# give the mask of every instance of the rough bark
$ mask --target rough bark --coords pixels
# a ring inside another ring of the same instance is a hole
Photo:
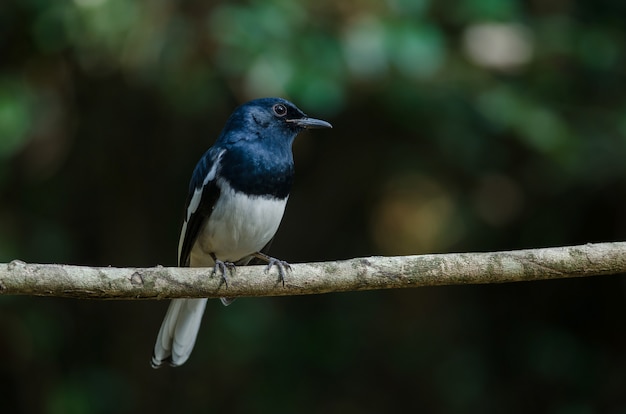
[[[159,299],[181,297],[221,297],[297,295],[336,292],[442,285],[484,284],[607,275],[626,273],[626,241],[575,246],[483,253],[461,253],[392,257],[373,257],[314,263],[292,264],[291,271],[286,274],[284,287],[275,268],[266,273],[263,266],[239,267],[228,276],[228,286],[208,268],[170,268],[158,266],[151,268],[130,268],[96,267],[49,264],[30,264],[16,260],[6,264],[0,264],[0,295],[29,295],[67,297],[86,299]]]

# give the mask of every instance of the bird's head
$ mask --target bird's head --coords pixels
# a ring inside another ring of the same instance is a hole
[[[331,124],[322,120],[308,117],[292,103],[282,98],[263,98],[250,101],[238,107],[229,118],[222,133],[222,138],[228,140],[252,140],[268,138],[273,139],[284,139],[286,143],[291,144],[296,135],[304,129],[332,128]]]

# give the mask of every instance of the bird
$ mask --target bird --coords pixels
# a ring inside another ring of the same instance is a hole
[[[305,129],[333,128],[327,121],[308,117],[294,104],[282,98],[271,97],[252,100],[237,107],[229,117],[216,141],[202,156],[195,167],[190,182],[178,247],[178,267],[211,267],[211,275],[218,275],[228,288],[227,269],[260,261],[267,264],[266,272],[275,266],[284,285],[285,271],[289,271],[289,264],[266,254],[282,219],[294,178],[294,166],[292,145],[297,135]],[[174,367],[185,364],[193,349],[207,302],[206,298],[184,298],[171,301],[157,336],[151,361],[152,368],[158,368],[167,363]],[[223,305],[228,305],[235,299],[221,298]]]

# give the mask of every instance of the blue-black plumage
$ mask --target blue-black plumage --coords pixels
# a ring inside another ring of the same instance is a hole
[[[297,134],[304,129],[332,128],[328,122],[308,117],[292,103],[280,98],[264,98],[251,101],[238,107],[230,116],[216,142],[202,157],[196,166],[191,179],[179,244],[178,259],[179,266],[209,267],[226,281],[226,268],[236,265],[246,265],[254,256],[268,262],[267,269],[276,266],[282,279],[287,263],[267,256],[262,252],[274,236],[282,218],[292,184],[294,171],[292,144]],[[194,345],[207,299],[173,299],[159,332],[152,359],[152,366],[156,368],[167,362],[173,366],[182,365],[188,358]],[[228,305],[231,300],[224,298],[222,302]]]

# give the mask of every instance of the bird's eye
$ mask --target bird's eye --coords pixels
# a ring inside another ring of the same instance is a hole
[[[282,117],[286,115],[287,113],[287,109],[285,105],[281,104],[277,104],[273,106],[273,110],[276,115],[280,117]]]

